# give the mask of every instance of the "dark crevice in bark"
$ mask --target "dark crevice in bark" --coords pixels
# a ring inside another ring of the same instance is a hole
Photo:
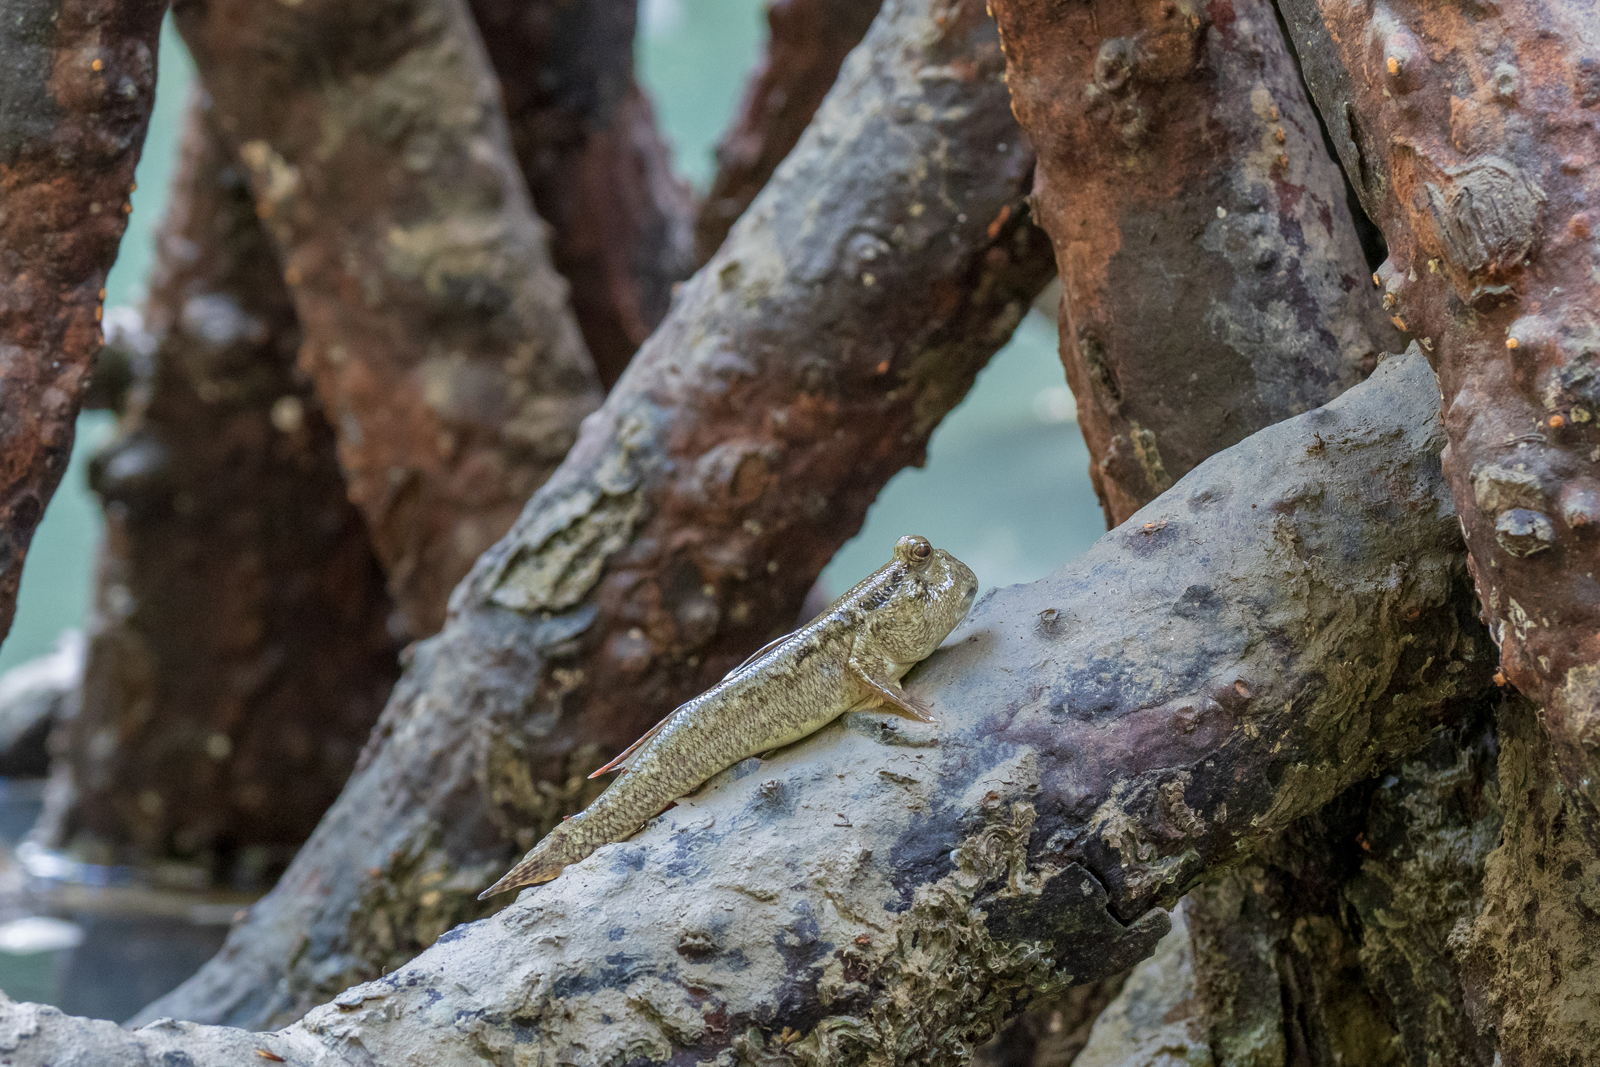
[[[1344,184],[1346,195],[1346,207],[1351,219],[1369,270],[1375,271],[1387,257],[1387,247],[1381,230],[1373,221],[1363,206],[1354,181],[1345,169],[1321,106],[1306,80],[1299,49],[1295,45],[1292,31],[1282,11],[1274,0],[1272,8],[1290,59],[1308,105],[1315,116],[1328,158],[1334,161]]]
[[[1013,1020],[989,1041],[974,1050],[973,1067],[1069,1067],[1088,1042],[1093,1025],[1102,1012],[1124,989],[1129,975],[1123,973],[1091,983],[1075,986],[1061,994],[1042,998]]]
[[[1199,997],[1215,1062],[1280,1067],[1334,1067],[1338,1064],[1488,1067],[1496,1053],[1493,1036],[1479,1031],[1466,1008],[1470,988],[1462,965],[1460,937],[1482,908],[1484,861],[1496,842],[1501,824],[1495,780],[1494,699],[1470,702],[1450,725],[1432,735],[1421,749],[1353,788],[1315,816],[1301,820],[1244,866],[1187,897]]]

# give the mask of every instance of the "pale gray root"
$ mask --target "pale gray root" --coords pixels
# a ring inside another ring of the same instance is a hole
[[[0,1011],[0,1044],[19,1067],[81,1057],[82,1062],[240,1064],[253,1043],[292,1064],[678,1063],[961,1063],[1029,999],[1124,970],[1152,951],[1169,926],[1163,907],[1426,738],[1453,701],[1482,689],[1489,651],[1471,619],[1460,541],[1440,471],[1436,381],[1416,353],[1384,363],[1370,380],[1325,407],[1268,429],[1209,460],[1075,562],[1043,581],[996,591],[907,684],[939,711],[939,728],[856,712],[769,760],[739,763],[625,843],[608,846],[490,918],[454,929],[406,966],[346,992],[275,1035],[169,1023],[131,1032],[15,1005]]]

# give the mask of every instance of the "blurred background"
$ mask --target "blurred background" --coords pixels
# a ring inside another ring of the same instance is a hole
[[[836,595],[885,561],[896,537],[915,531],[969,563],[985,588],[1036,580],[1082,552],[1105,530],[1089,480],[1087,457],[1057,354],[1055,324],[1035,310],[980,376],[974,389],[933,435],[926,468],[903,471],[883,491],[860,533],[841,548],[822,578]],[[73,1013],[121,1020],[175,985],[215,951],[239,902],[224,900],[170,907],[131,890],[115,901],[80,910],[58,900],[51,916],[0,905],[0,988],[14,999],[54,1003]],[[761,0],[642,0],[638,53],[640,77],[652,95],[660,128],[673,145],[677,172],[703,192],[714,172],[713,145],[730,118],[767,33]],[[88,457],[111,436],[112,415],[96,411],[81,416],[73,461],[34,539],[26,564],[14,628],[0,650],[0,671],[51,651],[65,632],[83,627],[101,513],[84,476]],[[162,39],[157,103],[138,174],[130,224],[107,287],[107,308],[139,304],[153,254],[153,241],[176,160],[180,113],[193,76],[191,61],[169,23]],[[14,847],[39,810],[38,784],[0,781],[0,838]],[[0,902],[20,888],[15,864],[0,870]]]

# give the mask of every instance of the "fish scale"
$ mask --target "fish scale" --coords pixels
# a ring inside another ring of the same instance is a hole
[[[910,534],[897,542],[893,559],[847,592],[812,623],[762,649],[710,690],[679,707],[599,773],[619,767],[624,772],[588,808],[552,829],[520,862],[479,897],[549,881],[603,845],[627,839],[652,817],[729,766],[807,737],[849,710],[878,706],[926,721],[925,708],[904,696],[897,683],[913,665],[930,655],[969,612],[978,585],[972,571],[948,552],[933,548],[925,538]]]

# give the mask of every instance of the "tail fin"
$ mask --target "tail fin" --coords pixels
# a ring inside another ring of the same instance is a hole
[[[552,847],[552,837],[547,837],[531,850],[497,882],[479,895],[478,899],[482,900],[502,892],[545,883],[555,879],[564,868],[565,862],[557,857],[557,849]]]

